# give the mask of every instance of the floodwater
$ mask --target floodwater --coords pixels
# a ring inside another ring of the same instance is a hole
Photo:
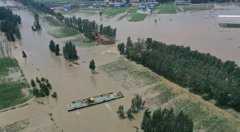
[[[126,18],[119,21],[119,18],[123,15],[119,15],[115,17],[110,19],[102,17],[102,18],[97,14],[95,15],[83,13],[82,14],[80,10],[76,13],[66,14],[73,16],[79,16],[83,18],[87,18],[98,22],[107,25],[111,25],[117,28],[117,39],[120,41],[125,41],[128,36],[134,39],[152,37],[153,39],[168,43],[169,44],[173,44],[187,46],[191,47],[194,50],[199,50],[200,52],[209,53],[220,58],[224,60],[231,60],[235,61],[240,64],[240,40],[239,36],[240,32],[240,28],[236,29],[232,28],[223,28],[219,27],[218,23],[226,20],[224,20],[219,18],[218,15],[240,15],[240,7],[233,5],[216,5],[214,10],[201,11],[189,12],[184,12],[176,14],[163,14],[159,15],[155,14],[148,16],[144,21],[138,22],[128,22]],[[238,18],[231,18],[234,23]],[[229,17],[227,22],[231,21]],[[154,22],[156,18],[157,22]]]
[[[14,10],[14,12],[20,15],[22,19],[21,31],[22,35],[22,41],[14,43],[13,50],[13,54],[18,60],[27,79],[29,80],[38,76],[42,76],[48,78],[53,86],[53,91],[58,92],[58,99],[56,100],[50,97],[47,99],[29,101],[29,105],[18,109],[0,113],[0,126],[4,126],[11,123],[21,120],[29,119],[30,125],[25,131],[30,132],[59,132],[63,131],[70,132],[130,132],[135,131],[134,126],[140,122],[135,121],[119,120],[116,114],[117,107],[121,104],[129,105],[133,93],[125,90],[110,78],[100,71],[97,75],[92,75],[88,68],[89,61],[93,58],[95,59],[97,66],[105,64],[118,59],[115,46],[99,46],[91,48],[78,48],[78,53],[80,57],[79,64],[72,67],[64,60],[62,56],[55,56],[49,52],[48,43],[52,39],[61,45],[70,38],[56,39],[49,35],[44,27],[40,33],[32,32],[31,27],[33,20],[33,15],[27,10]],[[109,24],[118,28],[117,37],[118,41],[124,41],[129,36],[135,39],[140,38],[151,37],[155,39],[170,43],[187,46],[204,52],[208,52],[221,58],[239,61],[240,55],[240,38],[238,37],[240,29],[223,29],[218,26],[216,16],[219,14],[231,14],[240,13],[240,10],[218,10],[214,11],[205,11],[190,13],[181,13],[174,15],[154,15],[147,17],[145,21],[141,22],[131,23],[124,19],[118,22],[117,18],[108,19],[102,18],[102,20],[97,16],[86,16],[86,14],[78,14],[79,16],[91,19],[107,25]],[[126,98],[108,103],[73,112],[67,112],[66,107],[70,102],[76,99],[97,95],[101,93],[121,90],[125,94]],[[23,49],[28,55],[27,61],[21,58],[21,52]],[[50,120],[49,113],[52,113],[54,121]],[[157,23],[153,22],[155,18],[159,19]],[[43,101],[45,104],[39,104],[38,101]],[[4,4],[0,0],[0,6]],[[6,3],[15,5],[13,2]]]
[[[55,39],[49,35],[44,27],[41,33],[32,32],[31,27],[33,23],[33,15],[27,10],[14,10],[15,13],[20,15],[22,19],[21,31],[22,39],[20,42],[16,42],[13,47],[13,55],[17,58],[22,69],[27,79],[44,76],[49,79],[53,87],[53,91],[56,91],[58,95],[58,99],[56,100],[50,97],[47,99],[36,99],[29,101],[29,105],[18,109],[0,113],[0,127],[18,121],[27,119],[30,123],[29,127],[23,131],[30,132],[80,132],[78,131],[87,132],[94,132],[98,131],[105,132],[120,132],[124,131],[127,132],[134,131],[133,124],[136,122],[120,121],[116,113],[117,107],[121,104],[130,104],[130,99],[133,95],[128,96],[127,91],[121,90],[121,87],[117,85],[107,76],[99,70],[99,74],[92,75],[88,67],[89,61],[93,58],[95,59],[97,66],[111,62],[118,58],[118,54],[115,46],[99,46],[91,48],[78,48],[78,52],[80,59],[78,62],[81,65],[74,65],[70,67],[68,62],[65,61],[62,56],[55,56],[49,52],[48,44],[51,39],[55,40],[61,47],[68,38],[64,39]],[[103,93],[112,91],[115,92],[119,91],[120,90],[125,94],[126,98],[81,110],[82,111],[67,112],[66,107],[73,100],[97,95]],[[23,50],[29,55],[26,61],[21,56],[21,51]],[[49,113],[52,113],[54,121],[50,120]],[[40,102],[44,102],[44,104],[38,103]]]

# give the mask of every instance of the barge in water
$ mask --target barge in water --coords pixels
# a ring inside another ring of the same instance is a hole
[[[69,105],[67,109],[68,112],[73,111],[75,110],[84,108],[95,105],[107,102],[114,100],[119,99],[124,97],[122,93],[123,92],[116,92],[118,93],[111,92],[110,93],[102,94],[97,96],[85,98],[86,99],[75,100],[77,101],[72,101]]]

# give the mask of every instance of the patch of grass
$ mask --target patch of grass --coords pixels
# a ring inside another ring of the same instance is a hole
[[[109,17],[113,17],[119,14],[126,12],[127,8],[123,7],[119,8],[107,8],[103,10],[103,14]]]
[[[133,13],[137,12],[138,8],[136,7],[129,7],[127,11],[129,13]]]
[[[209,10],[214,8],[214,5],[208,4],[196,4],[192,5],[188,5],[178,6],[184,10],[182,11],[196,11],[205,10]]]
[[[74,29],[64,26],[65,27],[49,27],[48,29],[48,33],[53,36],[57,38],[61,38],[73,36],[79,34],[79,32]]]
[[[79,38],[78,38],[70,41],[74,42],[72,43],[79,47],[91,47],[96,45],[96,42],[94,41],[89,40],[88,38],[83,37]]]
[[[45,16],[44,18],[48,23],[49,25],[54,26],[63,26],[64,24],[60,22],[60,21],[55,18],[51,16]]]
[[[126,60],[122,58],[117,61],[101,66],[100,69],[101,69],[107,73],[111,77],[115,80],[121,82],[122,86],[127,89],[138,88],[139,88],[155,83],[157,80],[158,82],[158,77],[154,74],[153,74],[146,69],[141,67],[136,66],[130,63]]]
[[[0,58],[0,109],[6,108],[12,106],[22,103],[26,101],[30,98],[30,94],[29,93],[25,93],[24,94],[23,89],[28,87],[29,86],[24,76],[20,70],[19,66],[16,60],[17,59],[7,58]],[[15,72],[18,73],[20,72],[22,74],[17,74],[15,75],[14,74]],[[8,75],[14,75],[12,78],[8,78],[10,77],[12,77]],[[28,90],[25,91],[28,92]]]
[[[131,13],[128,19],[128,21],[133,22],[143,21],[147,15],[148,14],[146,14],[135,12],[136,13]]]
[[[34,0],[34,1],[42,3],[51,3],[62,4],[67,3],[73,1],[71,0]]]
[[[24,96],[22,92],[22,88],[26,86],[26,84],[22,82],[8,82],[4,83],[1,83],[0,86],[0,109],[6,108],[12,106],[23,103],[24,102],[28,100],[28,98]]]
[[[166,4],[161,4],[155,8],[155,10],[157,13],[164,14],[173,14],[177,13],[177,7],[175,3],[164,3]]]
[[[45,16],[44,18],[47,22],[48,23],[47,27],[48,27],[47,29],[49,34],[57,38],[61,38],[73,36],[78,34],[80,33],[76,30],[72,28],[68,27],[67,27],[62,23],[58,20],[50,16]]]
[[[17,68],[18,66],[18,64],[16,60],[15,59],[7,58],[0,58],[0,77],[3,76],[4,76],[8,75],[9,69],[12,68]]]

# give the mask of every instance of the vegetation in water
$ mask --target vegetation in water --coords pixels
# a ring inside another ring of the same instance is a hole
[[[41,26],[39,20],[39,16],[36,12],[34,15],[34,20],[32,28],[33,31],[40,31],[41,30]]]
[[[37,97],[44,97],[49,96],[52,89],[52,87],[48,79],[44,78],[39,79],[37,76],[35,80],[32,79],[31,81],[31,85],[33,88],[33,95]]]
[[[118,108],[117,113],[120,118],[123,119],[125,118],[124,106],[122,105],[121,104]]]
[[[143,21],[147,15],[148,14],[146,14],[135,12],[136,13],[131,13],[128,19],[128,21],[132,22]]]
[[[60,54],[59,44],[55,44],[55,43],[52,39],[49,43],[49,48],[51,52],[55,53],[56,56],[59,56]]]
[[[92,72],[93,74],[95,71],[96,67],[94,59],[92,59],[89,64],[89,68]]]
[[[188,47],[179,46],[173,45],[167,45],[164,43],[152,40],[151,38],[133,43],[130,38],[126,45],[126,52],[125,50],[126,57],[139,63],[149,68],[155,72],[187,88],[192,92],[201,95],[205,99],[215,99],[219,106],[231,107],[240,112],[240,95],[239,97],[240,90],[238,89],[240,85],[239,77],[240,73],[240,67],[233,62],[229,61],[224,62],[217,58],[208,54],[199,53],[198,51],[193,51]]]
[[[19,30],[19,24],[21,24],[21,17],[17,15],[13,14],[13,12],[11,10],[4,7],[0,7],[0,31],[4,33],[5,33],[6,38],[10,41],[15,41],[17,39],[21,39],[21,34]]]
[[[77,51],[75,46],[74,43],[73,45],[71,41],[67,41],[65,44],[65,46],[63,48],[63,52],[64,58],[68,60],[73,61],[78,59]]]

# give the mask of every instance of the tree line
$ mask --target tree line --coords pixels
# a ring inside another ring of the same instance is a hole
[[[119,53],[126,55],[126,57],[149,68],[153,71],[161,75],[174,82],[183,86],[188,89],[192,92],[200,95],[207,100],[211,99],[215,99],[218,106],[230,107],[236,109],[234,110],[240,111],[240,67],[232,61],[223,61],[209,54],[199,53],[201,52],[191,50],[189,47],[178,46],[174,45],[166,45],[165,43],[152,40],[150,37],[145,40],[139,40],[136,42],[132,42],[131,38],[129,37],[126,44],[122,43],[118,45]]]
[[[64,17],[61,13],[57,12],[55,12],[49,7],[47,5],[40,2],[37,2],[33,0],[21,0],[21,2],[25,5],[38,10],[45,13],[50,14],[60,21],[64,23],[67,26],[77,30],[78,31],[82,33],[88,38],[91,40],[95,40],[95,37],[97,33],[104,35],[107,37],[112,39],[115,40],[116,36],[116,28],[112,28],[111,26],[105,26],[97,24],[96,23],[95,21],[90,21],[87,19],[83,19],[79,17],[78,18],[74,17]]]
[[[64,17],[63,22],[69,27],[71,27],[78,30],[78,31],[82,33],[88,38],[91,40],[95,40],[96,33],[99,33],[106,36],[112,38],[110,39],[115,39],[116,37],[116,28],[112,28],[111,26],[107,26],[99,25],[94,21],[90,21],[87,19],[83,19],[79,17],[78,18],[74,16],[72,17]]]
[[[167,110],[169,109],[158,109],[153,112],[151,112],[147,109],[144,113],[143,119],[141,125],[141,129],[145,130],[143,131],[146,132],[193,132],[193,121],[186,115],[182,112],[178,113],[180,114],[175,115],[173,109]]]
[[[5,33],[6,38],[10,41],[15,41],[17,39],[21,39],[21,34],[19,30],[19,24],[21,24],[21,17],[17,15],[13,14],[13,12],[11,10],[4,7],[0,7],[0,31],[4,33]]]

